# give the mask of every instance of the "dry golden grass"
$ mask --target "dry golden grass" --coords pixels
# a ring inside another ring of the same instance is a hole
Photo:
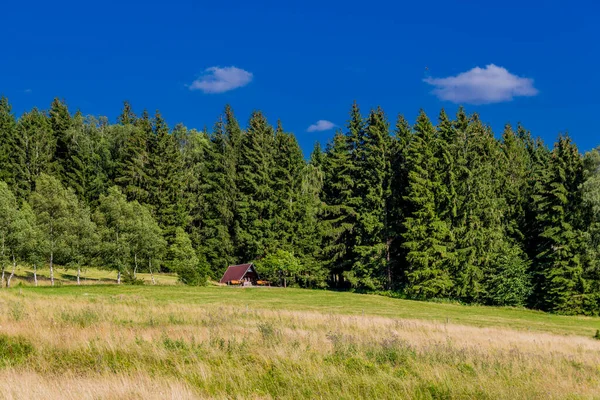
[[[14,290],[0,292],[0,378],[4,383],[0,398],[13,399],[39,398],[50,399],[257,398],[466,398],[513,399],[600,398],[600,341],[580,336],[521,331],[499,328],[482,328],[415,320],[262,309],[216,305],[171,304],[125,294],[67,302],[63,297]]]

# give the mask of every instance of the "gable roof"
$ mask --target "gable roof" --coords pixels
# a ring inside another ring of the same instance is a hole
[[[228,267],[225,273],[221,279],[219,283],[225,283],[229,282],[233,280],[241,280],[250,268],[254,265],[250,263],[248,264],[232,265]]]

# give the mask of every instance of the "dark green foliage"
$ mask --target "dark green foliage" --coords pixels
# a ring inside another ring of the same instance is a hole
[[[65,171],[64,170],[67,166],[70,159],[70,150],[72,146],[68,131],[73,122],[68,110],[67,105],[62,101],[57,98],[55,98],[52,103],[49,113],[49,118],[51,127],[56,143],[54,154],[54,159],[56,162],[56,169],[61,176],[64,183],[65,181]]]
[[[407,210],[407,216],[404,223],[404,246],[407,252],[406,258],[409,265],[406,272],[407,285],[406,290],[409,294],[424,298],[440,297],[449,295],[453,287],[453,280],[450,272],[451,256],[449,245],[452,238],[449,224],[441,219],[440,198],[436,196],[440,191],[442,183],[442,178],[437,166],[439,162],[438,151],[439,142],[434,128],[427,116],[422,110],[414,127],[414,134],[411,145],[407,153],[408,175],[408,186],[405,198]]]
[[[20,198],[26,198],[33,191],[37,178],[43,173],[52,173],[55,169],[55,164],[53,160],[56,142],[48,117],[39,110],[34,108],[31,112],[23,114],[17,124],[17,138],[13,147],[12,156],[14,161],[12,166],[15,180],[15,187],[14,189]]]
[[[277,284],[305,287],[329,287],[391,293],[396,297],[447,298],[461,302],[513,306],[528,306],[560,313],[600,314],[600,150],[582,155],[567,137],[560,137],[552,152],[521,125],[505,127],[500,139],[475,115],[469,115],[461,107],[453,119],[442,109],[435,126],[422,111],[413,126],[401,115],[392,130],[382,109],[376,107],[363,117],[357,104],[353,103],[346,128],[336,133],[323,151],[318,143],[306,161],[294,135],[285,131],[280,121],[274,129],[260,111],[253,112],[246,128],[241,128],[229,104],[210,132],[185,128],[181,123],[170,129],[158,110],[153,118],[144,110],[138,118],[127,101],[115,125],[106,118],[70,114],[65,102],[55,98],[47,112],[34,109],[15,119],[7,98],[0,98],[0,221],[1,261],[6,285],[17,262],[35,265],[59,263],[76,268],[93,264],[116,270],[124,283],[139,283],[137,272],[177,271],[182,283],[196,285],[220,278],[228,265],[255,261],[260,274]]]
[[[568,137],[561,136],[552,152],[549,164],[549,172],[542,187],[536,192],[537,218],[540,230],[537,242],[537,267],[534,271],[536,277],[535,284],[535,298],[541,308],[563,313],[592,311],[587,309],[586,298],[589,294],[589,285],[585,278],[582,251],[584,247],[581,213],[582,198],[580,188],[584,181],[582,157]]]
[[[328,145],[323,163],[323,169],[324,179],[322,199],[325,204],[322,218],[324,243],[322,256],[331,275],[330,279],[333,286],[344,287],[344,271],[350,270],[353,257],[353,248],[355,241],[353,233],[356,222],[356,212],[350,201],[354,184],[351,173],[350,164],[350,153],[347,141],[343,134],[339,132],[333,137],[333,142]]]
[[[14,156],[17,144],[17,123],[12,112],[12,108],[6,97],[1,97],[0,100],[0,179],[13,187],[15,183],[15,167]]]
[[[255,111],[250,119],[248,128],[243,137],[238,168],[238,178],[236,184],[239,191],[236,205],[235,226],[235,233],[237,241],[237,252],[240,259],[251,260],[263,257],[272,249],[276,248],[275,216],[276,206],[274,195],[274,132],[263,114]]]

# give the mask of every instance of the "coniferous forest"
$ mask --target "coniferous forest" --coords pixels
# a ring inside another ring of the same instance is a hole
[[[115,270],[123,283],[138,283],[137,272],[176,272],[183,284],[198,285],[220,277],[228,265],[254,261],[262,275],[275,283],[304,287],[381,291],[417,299],[451,299],[467,303],[520,306],[567,314],[600,314],[600,149],[582,154],[568,136],[561,135],[553,145],[543,143],[522,126],[506,126],[498,136],[476,115],[459,108],[457,115],[428,116],[421,110],[413,126],[401,115],[392,119],[379,108],[365,113],[352,104],[347,125],[322,149],[318,144],[306,159],[294,137],[279,120],[274,126],[257,110],[243,124],[228,105],[211,129],[193,130],[180,124],[169,128],[159,111],[136,113],[126,101],[117,122],[70,111],[65,102],[55,99],[47,112],[35,108],[16,118],[7,98],[0,99],[0,225],[2,286],[8,286],[17,265],[72,268],[78,271],[89,265]]]

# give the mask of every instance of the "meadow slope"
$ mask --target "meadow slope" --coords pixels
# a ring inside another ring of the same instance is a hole
[[[495,399],[600,398],[600,341],[591,338],[600,325],[600,318],[564,317],[523,310],[406,301],[371,295],[293,289],[161,286],[100,286],[20,287],[0,291],[0,377],[4,383],[1,399],[44,398],[48,399],[247,398],[416,398],[420,399],[483,398]]]

